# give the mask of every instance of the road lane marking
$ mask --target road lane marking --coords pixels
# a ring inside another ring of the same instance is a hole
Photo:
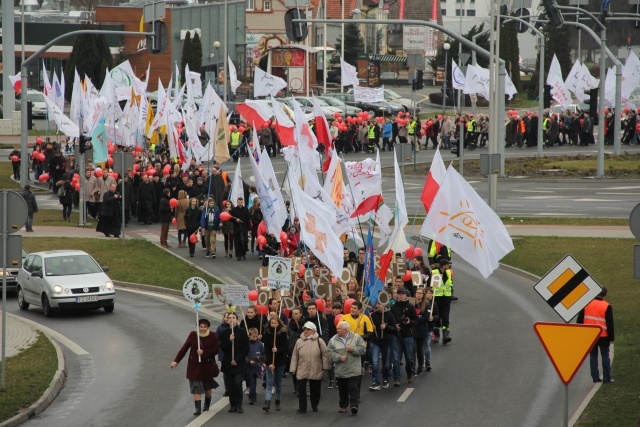
[[[414,388],[407,388],[402,394],[397,401],[398,402],[403,403],[401,402],[405,402],[412,392],[413,392]]]
[[[77,344],[68,338],[61,334],[49,328],[29,319],[14,315],[10,313],[6,315],[13,316],[20,321],[27,323],[34,328],[39,330],[53,338],[60,343],[77,355],[88,355],[90,354]]]

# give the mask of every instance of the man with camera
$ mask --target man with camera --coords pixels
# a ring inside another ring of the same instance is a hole
[[[394,386],[398,387],[400,384],[401,371],[400,373],[400,362],[403,354],[408,383],[412,383],[413,377],[413,354],[414,328],[417,322],[417,316],[415,306],[408,301],[409,291],[403,287],[397,290],[397,299],[394,305],[391,306],[391,312],[397,321],[396,329],[396,333],[393,339],[393,368]]]

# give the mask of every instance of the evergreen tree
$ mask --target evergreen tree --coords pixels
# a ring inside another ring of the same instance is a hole
[[[451,84],[450,80],[452,65],[451,61],[455,59],[457,63],[459,62],[457,58],[459,47],[459,41],[452,39],[447,39],[446,42],[450,44],[450,48],[448,52],[448,63],[446,68],[448,74],[447,79],[449,88]],[[431,60],[430,64],[435,71],[438,67],[444,67],[445,63],[445,50],[441,45],[437,51],[436,56]],[[487,33],[476,38],[476,44],[481,47],[489,51],[489,34]],[[479,26],[473,26],[467,34],[463,34],[463,37],[471,41],[473,36],[483,31],[484,31],[484,23]],[[481,55],[476,55],[477,65],[485,68],[488,67],[489,59]],[[467,49],[463,46],[463,53]],[[456,64],[461,67],[465,64]]]
[[[566,25],[558,28],[548,24],[541,30],[545,37],[545,59],[544,80],[546,83],[546,79],[554,54],[555,54],[560,64],[563,78],[566,78],[572,67],[571,56],[571,49],[569,45],[566,41],[570,39],[570,32]],[[538,96],[538,84],[540,65],[540,54],[538,51],[535,70],[531,78],[528,88],[528,92],[529,98],[533,99]]]
[[[191,44],[191,52],[189,60],[189,66],[190,70],[194,72],[201,73],[202,69],[202,58],[203,54],[201,41],[200,36],[196,33],[193,38]],[[226,61],[226,57],[224,60]]]
[[[345,40],[344,49],[344,60],[351,65],[355,65],[356,63],[359,52],[364,52],[364,41],[361,34],[359,24],[352,23],[345,24],[344,36]],[[338,52],[338,62],[339,60],[339,55],[342,49],[342,38],[341,36],[337,38],[336,47],[336,52]]]
[[[180,74],[181,72],[180,84],[184,84],[186,80],[185,75],[185,69],[187,64],[192,65],[189,62],[192,49],[191,48],[192,42],[191,38],[190,31],[187,31],[183,44],[181,60],[181,65]]]
[[[515,22],[510,22],[503,25],[500,30],[500,58],[505,61],[505,68],[515,86],[519,90],[520,88],[519,50],[517,26],[519,24]]]

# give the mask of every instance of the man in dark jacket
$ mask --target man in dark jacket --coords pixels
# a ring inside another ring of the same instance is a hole
[[[594,383],[599,382],[610,383],[614,381],[611,377],[611,371],[609,351],[610,344],[614,342],[615,337],[613,311],[612,306],[604,300],[607,295],[607,289],[603,287],[601,293],[592,301],[578,314],[577,323],[581,324],[596,325],[602,327],[598,340],[590,353],[590,365],[591,375]],[[602,357],[603,378],[601,379],[599,375],[598,362],[598,351]]]
[[[96,231],[101,232],[108,238],[112,233],[114,237],[119,237],[121,230],[121,208],[120,204],[121,200],[121,195],[117,190],[116,183],[111,183],[107,192],[103,196],[103,201],[100,207],[100,214],[98,223],[96,227]]]
[[[227,412],[232,412],[243,413],[242,402],[243,404],[243,395],[242,384],[245,368],[245,361],[249,351],[249,341],[246,332],[239,328],[238,323],[238,318],[236,313],[229,313],[229,323],[231,327],[222,331],[219,337],[220,349],[223,353],[223,357],[221,365],[225,386],[229,396],[230,408]]]
[[[413,376],[413,340],[414,327],[417,321],[417,315],[414,305],[408,301],[409,291],[403,287],[397,290],[397,300],[391,308],[392,313],[397,322],[396,329],[396,333],[393,338],[393,368],[394,386],[399,386],[401,374],[400,369],[400,361],[404,353],[405,367],[408,382],[412,384]]]
[[[35,195],[31,191],[31,186],[27,184],[24,188],[24,190],[21,194],[26,203],[28,212],[27,219],[25,224],[25,228],[27,232],[33,232],[33,215],[38,212],[38,208],[37,201]]]
[[[169,248],[168,241],[168,232],[172,217],[172,209],[169,203],[170,196],[171,192],[167,187],[163,191],[163,196],[160,200],[159,205],[159,222],[161,223],[160,240],[160,245],[165,248]]]
[[[13,172],[13,179],[20,182],[20,172],[21,158],[21,154],[19,146],[15,146],[13,150],[10,153],[8,157],[12,164]]]
[[[154,206],[157,202],[155,196],[155,189],[154,185],[150,180],[148,175],[145,172],[142,176],[142,181],[139,185],[137,195],[138,207],[137,211],[138,215],[138,222],[143,223],[147,225],[151,224],[154,214]]]
[[[246,260],[246,253],[248,249],[248,229],[250,221],[250,214],[248,210],[244,205],[244,198],[238,197],[236,206],[230,211],[234,225],[234,244],[237,261]]]
[[[316,303],[314,301],[307,303],[307,321],[314,323],[316,325],[319,336],[327,343],[331,337],[329,335],[329,331],[328,324],[325,318],[322,314],[318,312]]]
[[[378,302],[370,316],[374,327],[374,332],[368,341],[372,365],[372,386],[368,388],[373,391],[378,391],[382,388],[389,388],[389,380],[391,376],[392,344],[396,329],[396,322],[395,318],[388,307]],[[379,371],[380,355],[382,355],[382,387],[379,376]]]

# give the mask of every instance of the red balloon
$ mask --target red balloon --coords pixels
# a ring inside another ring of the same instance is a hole
[[[152,168],[149,168],[146,173],[150,176],[154,176],[156,174],[156,170]]]
[[[336,277],[332,277],[331,279],[331,283],[334,284],[338,283],[337,282],[337,278]]]
[[[241,126],[238,128],[238,130],[240,133],[244,133],[245,129],[245,127]]]
[[[108,147],[108,154],[113,154],[115,150],[115,146],[113,144],[109,144]]]
[[[50,178],[49,174],[48,173],[44,173],[39,176],[39,181],[44,182],[49,180]]]
[[[37,159],[38,159],[41,153],[37,151],[33,151],[32,154],[32,158]]]
[[[139,164],[138,165],[137,163],[133,165],[133,170],[134,172],[138,172],[140,167]]]
[[[301,264],[299,268],[298,276],[301,278],[305,276],[304,275],[306,270],[306,266]]]
[[[249,301],[257,301],[258,299],[258,291],[256,290],[252,290],[248,293],[248,297]]]
[[[228,212],[224,212],[220,213],[220,219],[223,221],[229,221],[232,217],[230,213]],[[266,238],[265,241],[266,243]],[[258,240],[260,240],[259,238]]]
[[[411,271],[406,271],[402,278],[402,280],[406,282],[411,280]]]
[[[253,147],[253,141],[249,141],[248,143],[249,147]]]
[[[421,248],[415,248],[414,253],[413,252],[414,257],[421,256],[423,255],[423,252]]]
[[[172,197],[169,201],[169,204],[171,208],[173,208],[177,207],[179,203],[177,199],[173,198]]]
[[[79,189],[81,188],[79,183],[76,183],[74,186],[74,187],[76,190],[77,191],[81,190]]]
[[[316,306],[319,312],[323,312],[326,306],[326,303],[324,299],[319,298],[315,300],[316,304]]]
[[[177,224],[177,220],[176,218],[172,218],[172,222],[171,220],[172,225],[176,226]]]
[[[43,139],[41,137],[37,137],[36,140],[36,144],[41,145],[43,143]]]
[[[356,300],[352,298],[348,298],[344,303],[344,311],[345,313],[350,312],[351,307],[352,305],[355,301]]]
[[[409,245],[409,247],[405,252],[405,258],[408,259],[412,259],[413,257],[414,249],[413,245]]]
[[[163,169],[163,174],[164,176],[168,176],[170,173],[170,169]]]
[[[266,236],[258,236],[256,240],[257,240],[259,247],[262,248],[265,244],[266,246],[267,241],[265,237]],[[222,214],[221,215],[222,217]]]
[[[104,174],[103,173],[102,169],[98,168],[96,169],[95,170],[95,174],[97,178],[102,178]]]
[[[338,123],[342,123],[343,122],[343,118],[341,116],[337,116],[336,119]]]
[[[286,243],[288,240],[288,236],[286,232],[285,231],[281,231],[280,236],[280,240],[282,243]]]
[[[16,155],[15,155],[11,157],[11,161],[14,162],[19,162],[20,160],[20,158]]]
[[[338,327],[337,326],[338,324],[341,320],[343,316],[343,314],[339,314],[334,317],[334,326]]]
[[[73,175],[73,179],[75,180],[79,180],[80,179],[80,175],[76,173],[76,174]]]
[[[112,166],[114,162],[114,160],[110,155],[107,160],[107,164],[110,166]]]
[[[265,305],[256,304],[255,307],[256,307],[256,311],[261,315],[267,315],[269,311],[268,312],[268,307]]]
[[[190,235],[189,240],[191,244],[195,244],[199,241],[198,234],[196,233],[194,233]]]
[[[136,145],[135,150],[136,152],[140,152],[142,151],[142,147],[140,145]]]
[[[40,152],[38,158],[41,162],[44,162],[46,159],[46,157],[44,153]]]
[[[282,311],[288,318],[290,315],[290,310],[286,308],[283,308]]]

